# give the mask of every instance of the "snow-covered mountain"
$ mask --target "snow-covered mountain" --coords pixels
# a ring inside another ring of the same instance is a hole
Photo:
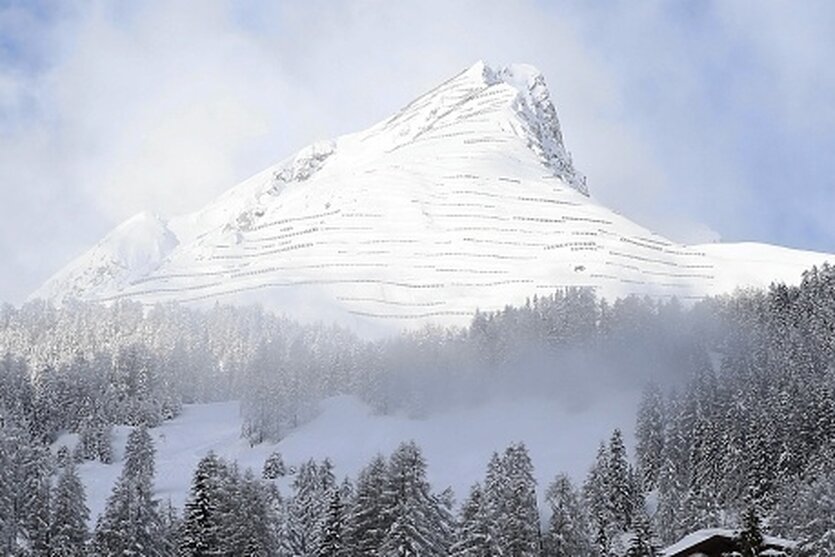
[[[59,301],[71,297],[107,301],[129,298],[148,304],[173,300],[183,302],[256,301],[302,319],[333,319],[346,323],[372,322],[411,327],[429,322],[466,323],[476,308],[489,311],[562,286],[591,286],[606,298],[631,294],[694,299],[744,286],[763,286],[776,279],[795,283],[804,269],[828,259],[828,255],[757,244],[679,245],[636,224],[594,201],[565,147],[557,116],[542,75],[527,64],[495,70],[480,62],[412,102],[395,115],[365,131],[312,145],[236,186],[200,211],[168,220],[144,213],[124,222],[98,244],[45,283],[33,296]]]

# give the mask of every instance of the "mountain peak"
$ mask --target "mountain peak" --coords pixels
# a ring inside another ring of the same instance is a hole
[[[492,66],[482,60],[478,60],[461,74],[469,77],[475,80],[479,80],[486,86],[490,86],[502,83],[508,84],[521,92],[528,90],[538,81],[544,81],[542,74],[535,66],[529,64],[519,63],[513,63],[507,66]]]
[[[516,107],[521,118],[529,124],[533,135],[539,143],[535,145],[540,151],[545,163],[561,178],[569,185],[584,195],[589,195],[585,177],[575,169],[571,156],[565,146],[557,113],[549,92],[544,75],[534,66],[526,64],[512,64],[496,71],[484,65],[484,71],[488,79],[511,86],[518,91],[517,103]]]
[[[304,320],[336,320],[362,327],[415,326],[436,322],[465,324],[476,309],[494,310],[558,288],[588,287],[609,298],[632,294],[693,299],[735,288],[797,278],[803,269],[824,261],[826,255],[792,252],[765,246],[682,246],[657,235],[589,199],[583,177],[573,168],[544,76],[536,68],[521,63],[497,69],[479,61],[370,129],[311,145],[231,189],[200,211],[166,221],[146,213],[132,218],[50,280],[34,295],[58,301],[73,297],[108,302],[129,298],[147,304],[174,301],[183,303],[258,302]]]
[[[570,154],[565,147],[559,121],[544,76],[533,66],[526,64],[514,64],[504,67],[493,67],[480,60],[462,72],[413,101],[396,114],[368,131],[373,135],[385,135],[397,149],[428,137],[437,137],[439,130],[444,130],[449,138],[453,132],[461,137],[467,134],[480,135],[479,141],[521,140],[525,146],[537,156],[539,162],[570,187],[587,196],[588,192],[585,177],[575,169]]]

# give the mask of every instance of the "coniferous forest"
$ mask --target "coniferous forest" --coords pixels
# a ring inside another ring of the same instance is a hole
[[[205,310],[120,303],[107,306],[76,302],[57,308],[38,301],[0,310],[0,552],[7,555],[89,555],[488,556],[649,556],[700,527],[740,528],[754,556],[764,534],[798,540],[797,555],[834,555],[835,547],[835,267],[807,270],[799,286],[774,285],[767,291],[744,291],[691,304],[634,297],[608,302],[581,288],[559,291],[495,313],[477,313],[466,329],[432,328],[371,341],[334,326],[298,324],[258,309],[220,306]],[[176,508],[155,495],[155,446],[148,431],[180,413],[184,404],[240,399],[244,420],[241,435],[252,444],[278,440],[316,416],[319,401],[338,394],[354,395],[382,414],[405,413],[418,418],[459,404],[490,400],[511,389],[558,395],[580,382],[598,386],[583,392],[593,398],[608,389],[644,389],[636,421],[620,428],[634,433],[635,447],[628,448],[620,429],[602,442],[584,480],[570,479],[554,461],[550,485],[535,485],[532,462],[523,442],[497,449],[468,493],[455,493],[430,485],[421,448],[407,439],[394,453],[375,457],[356,477],[337,478],[328,459],[290,466],[275,452],[260,470],[245,469],[210,452],[196,466],[186,507]],[[119,476],[101,516],[91,518],[77,466],[86,461],[114,462],[113,427],[132,426]],[[78,434],[73,450],[54,445],[63,433]]]

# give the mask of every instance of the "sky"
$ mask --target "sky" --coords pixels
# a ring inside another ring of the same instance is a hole
[[[198,209],[231,186],[310,143],[368,127],[480,59],[495,67],[521,61],[538,67],[545,76],[562,124],[565,141],[596,200],[640,223],[681,242],[759,241],[835,253],[835,3],[827,1],[547,1],[441,0],[273,1],[173,0],[95,1],[0,0],[0,300],[19,303],[57,270],[90,247],[118,223],[145,209],[168,217]]]

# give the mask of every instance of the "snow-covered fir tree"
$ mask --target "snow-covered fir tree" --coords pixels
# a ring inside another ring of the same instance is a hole
[[[229,500],[232,506],[229,518],[234,524],[229,549],[241,551],[244,555],[256,557],[268,557],[275,554],[278,544],[274,536],[273,524],[275,520],[269,490],[248,470],[239,479],[236,492],[232,493]]]
[[[647,513],[643,501],[641,501],[636,509],[631,530],[627,537],[628,538],[626,556],[629,557],[656,557],[660,553],[658,541],[653,531],[650,518]]]
[[[281,453],[274,451],[265,461],[262,473],[262,477],[265,479],[272,480],[286,476],[287,472]]]
[[[762,529],[762,524],[760,516],[754,505],[750,505],[743,516],[740,526],[740,532],[739,536],[741,553],[743,557],[758,557],[763,547],[764,539]]]
[[[326,509],[332,494],[336,487],[331,465],[329,461],[325,461],[321,466],[311,459],[300,466],[293,481],[293,496],[288,504],[286,545],[289,552],[294,555],[314,557],[318,552],[321,541],[322,528]]]
[[[784,488],[788,493],[779,498],[782,502],[776,510],[773,525],[775,532],[790,539],[802,540],[797,552],[801,557],[824,556],[835,555],[835,470],[831,470],[808,482],[798,481],[788,485]]]
[[[519,443],[510,446],[506,449],[502,458],[502,471],[505,477],[502,496],[498,514],[494,518],[497,529],[497,543],[503,554],[515,557],[532,557],[538,555],[540,550],[540,521],[536,495],[536,484],[533,474],[533,466],[524,443]]]
[[[58,557],[84,557],[87,553],[89,509],[86,504],[85,491],[72,460],[68,460],[59,477],[55,488],[53,492],[49,534],[49,554]]]
[[[645,388],[639,407],[635,433],[636,441],[637,468],[643,489],[652,490],[657,486],[658,477],[661,469],[665,441],[664,440],[665,419],[664,414],[664,398],[660,388],[654,381]]]
[[[104,511],[97,523],[94,539],[94,551],[100,555],[139,555],[153,557],[166,555],[168,543],[162,536],[163,528],[157,500],[153,498],[154,450],[153,442],[147,428],[141,424],[129,434],[125,452],[125,461],[122,472],[108,500]]]
[[[50,519],[51,493],[50,476],[52,471],[50,454],[46,448],[35,444],[18,447],[19,467],[17,495],[18,515],[20,519],[21,528],[20,533],[23,537],[29,552],[34,555],[47,555],[50,550]]]
[[[463,392],[469,400],[485,400],[489,385],[523,384],[531,360],[547,364],[558,384],[565,352],[616,369],[625,386],[644,384],[651,372],[678,386],[679,394],[648,393],[640,411],[634,472],[614,439],[602,452],[584,485],[583,495],[596,545],[607,550],[639,527],[637,511],[640,491],[650,492],[657,504],[650,526],[666,544],[699,527],[734,527],[750,503],[759,509],[765,526],[821,553],[832,536],[826,517],[835,422],[835,268],[827,265],[806,272],[799,286],[776,285],[765,292],[742,292],[685,307],[672,302],[632,298],[605,303],[584,290],[568,290],[537,297],[521,306],[476,315],[468,330],[427,330],[384,341],[364,341],[343,330],[325,326],[301,326],[254,308],[217,307],[206,312],[168,305],[149,310],[129,301],[103,305],[73,301],[57,309],[39,301],[0,309],[0,542],[6,554],[48,550],[53,460],[48,448],[63,433],[78,434],[77,459],[111,462],[110,437],[114,426],[154,425],[179,413],[180,403],[240,399],[250,442],[281,437],[313,416],[316,401],[335,394],[354,394],[381,411],[430,411],[453,404]],[[357,493],[345,502],[347,539],[365,552],[377,551],[396,526],[402,534],[410,525],[388,497],[388,473],[383,480],[357,481]],[[271,510],[288,509],[267,519],[274,538],[298,539],[297,519],[308,511],[291,493],[284,500],[260,480],[250,485],[232,463],[224,466],[219,481],[223,539],[239,531],[230,500],[257,484],[268,491]],[[506,454],[492,460],[482,488],[485,528],[494,552],[500,551],[511,523],[499,519],[511,507],[527,514],[527,505],[511,506],[514,478],[506,468]],[[318,469],[311,482],[318,508],[304,519],[316,533],[331,499],[332,470]],[[449,538],[450,522],[444,498],[429,491],[441,538]],[[116,485],[114,502],[133,497],[131,490]],[[130,474],[147,475],[129,462]],[[537,390],[548,389],[548,381],[535,383]]]
[[[614,531],[627,532],[631,527],[635,509],[635,496],[637,488],[628,458],[621,431],[617,428],[612,435],[608,447],[606,465],[604,472],[605,487],[607,495],[608,513],[612,521],[611,526]]]
[[[346,531],[346,511],[345,500],[346,494],[343,489],[333,489],[322,521],[321,538],[317,552],[317,557],[347,557],[350,553]]]
[[[390,457],[385,491],[386,513],[390,518],[389,525],[382,542],[379,553],[388,557],[425,556],[429,557],[447,555],[451,541],[446,533],[438,500],[432,494],[426,478],[426,464],[419,447],[413,442],[402,444]]]
[[[547,524],[547,529],[543,536],[543,556],[552,557],[594,557],[594,544],[587,515],[580,494],[567,476],[561,474],[549,485],[545,495],[550,515]]]
[[[221,486],[223,465],[215,454],[211,452],[200,460],[194,473],[189,497],[186,503],[179,541],[179,556],[192,556],[220,554],[223,534],[222,495]]]
[[[358,475],[354,492],[348,512],[347,523],[347,535],[350,546],[356,555],[376,555],[379,551],[390,523],[390,517],[386,503],[385,495],[387,486],[387,464],[385,458],[381,455],[377,455]]]
[[[450,552],[452,557],[487,557],[492,555],[493,543],[491,536],[491,530],[487,507],[480,484],[476,484],[471,487],[470,492],[461,509]]]

